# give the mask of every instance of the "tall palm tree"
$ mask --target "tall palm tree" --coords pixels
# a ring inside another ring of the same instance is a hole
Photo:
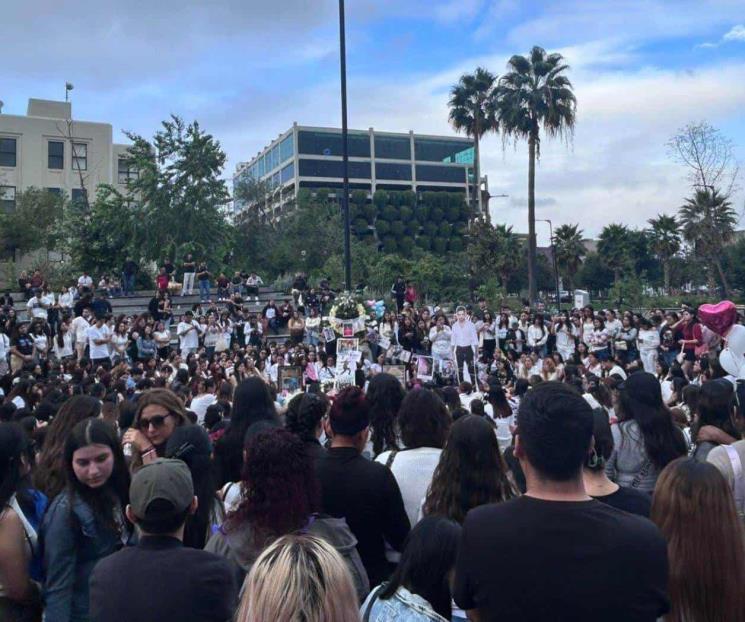
[[[729,295],[730,289],[728,280],[722,268],[721,257],[725,246],[732,241],[738,220],[738,215],[727,196],[721,194],[715,189],[696,189],[694,196],[686,199],[684,204],[679,208],[678,219],[684,239],[693,246],[695,254],[703,258],[716,267],[723,287],[725,295]]]
[[[619,282],[621,271],[630,267],[632,262],[632,242],[629,229],[625,225],[619,224],[609,224],[603,228],[600,235],[597,250],[599,255],[606,264],[614,272],[614,282]]]
[[[562,271],[567,277],[570,291],[574,291],[574,277],[579,269],[583,258],[587,253],[585,246],[582,240],[583,233],[578,224],[570,225],[567,224],[557,227],[554,238],[557,263]]]
[[[530,302],[535,302],[536,296],[535,180],[535,160],[540,157],[540,128],[550,137],[571,134],[575,125],[576,101],[570,80],[563,74],[569,68],[561,54],[555,53],[548,54],[542,47],[534,46],[528,56],[514,55],[508,62],[509,72],[501,77],[498,84],[495,111],[500,129],[504,135],[510,135],[516,139],[527,139],[529,150],[528,209],[529,229],[529,254],[528,269]]]
[[[503,223],[494,227],[494,231],[497,241],[497,252],[495,260],[495,269],[500,278],[501,283],[503,288],[507,291],[508,283],[510,279],[518,268],[520,263],[522,242],[515,232],[513,232],[512,226],[508,226]]]
[[[680,226],[675,217],[663,214],[659,214],[656,218],[649,219],[648,222],[651,227],[650,233],[650,245],[652,250],[663,265],[664,281],[664,290],[666,294],[670,291],[670,263],[672,258],[679,252],[681,247]]]
[[[480,139],[488,132],[496,129],[496,123],[492,101],[498,77],[479,66],[473,74],[463,74],[457,84],[452,87],[450,99],[448,103],[450,109],[449,119],[455,130],[463,132],[474,139],[475,154],[474,171],[476,182],[476,204],[479,215],[485,216],[486,221],[490,222],[488,204],[484,209],[480,189]]]

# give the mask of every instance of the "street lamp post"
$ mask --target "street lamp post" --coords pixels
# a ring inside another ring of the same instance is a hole
[[[561,299],[558,267],[557,260],[555,239],[553,233],[552,221],[548,219],[540,219],[536,222],[545,222],[549,224],[552,253],[555,282],[556,297],[557,309],[560,314],[561,311]]]
[[[344,230],[344,257],[345,279],[345,289],[350,292],[352,288],[351,265],[350,230],[349,195],[348,168],[348,142],[347,109],[346,66],[345,21],[345,15],[344,0],[339,0],[340,60],[341,89],[342,125],[342,166],[343,178],[342,201],[341,205]]]

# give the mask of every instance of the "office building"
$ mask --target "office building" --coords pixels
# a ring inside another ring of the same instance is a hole
[[[77,120],[72,118],[72,107],[70,102],[29,99],[26,116],[0,113],[0,207],[10,211],[15,208],[16,194],[30,187],[45,188],[52,192],[64,192],[74,200],[80,199],[84,191],[93,197],[99,184],[110,184],[126,194],[126,180],[138,174],[129,166],[126,156],[128,145],[114,144],[112,124]]]
[[[474,140],[462,137],[383,132],[371,128],[366,131],[350,130],[348,137],[348,174],[350,191],[362,189],[372,194],[377,190],[412,190],[418,193],[429,191],[462,191],[470,201],[474,196]],[[287,210],[301,189],[329,188],[333,191],[342,189],[342,137],[340,129],[295,125],[280,135],[249,161],[238,164],[233,180],[235,185],[244,180],[261,181],[268,194],[266,200],[252,205],[237,200],[233,208],[237,212],[250,208],[259,209],[263,217],[277,221]]]

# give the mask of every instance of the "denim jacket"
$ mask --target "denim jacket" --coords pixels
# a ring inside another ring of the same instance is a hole
[[[391,598],[384,600],[378,599],[379,587],[371,593],[363,604],[360,610],[361,617],[367,622],[449,622],[444,618],[436,613],[429,603],[422,597],[412,593],[401,585]],[[372,598],[373,599],[368,618],[363,618]]]
[[[44,566],[45,573],[44,594],[46,608],[44,622],[87,622],[89,618],[89,578],[95,564],[101,559],[121,548],[122,540],[119,533],[99,525],[91,507],[77,496],[71,499],[69,491],[63,491],[53,501],[43,519],[41,528]]]

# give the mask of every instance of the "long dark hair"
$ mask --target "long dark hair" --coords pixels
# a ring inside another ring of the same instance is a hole
[[[439,615],[450,621],[452,613],[451,604],[450,574],[455,564],[461,531],[461,526],[454,521],[441,517],[426,517],[415,526],[406,538],[399,563],[391,577],[379,594],[380,599],[385,600],[390,599],[401,586],[425,599]]]
[[[642,401],[628,389],[620,391],[620,421],[636,420],[642,435],[646,452],[651,462],[660,470],[676,458],[686,455],[687,451],[685,439],[681,431],[675,426],[671,414],[664,405],[661,395],[661,389],[658,384],[656,394]],[[622,436],[624,432],[621,426]]]
[[[249,377],[241,382],[235,389],[230,424],[225,434],[216,445],[215,452],[220,471],[218,479],[218,486],[230,481],[236,481],[240,479],[241,469],[243,462],[242,452],[244,439],[246,431],[250,425],[258,421],[264,420],[279,421],[270,392],[264,381],[257,377]]]
[[[166,445],[166,457],[179,459],[185,462],[191,473],[194,489],[194,494],[198,499],[198,505],[196,513],[187,517],[185,526],[183,542],[185,546],[200,549],[204,548],[215,508],[221,504],[214,482],[211,454],[211,445],[207,433],[201,426],[193,425],[177,427],[169,438]]]
[[[396,419],[400,408],[405,396],[405,392],[398,379],[388,373],[380,373],[373,376],[368,386],[366,395],[370,408],[371,437],[373,448],[373,454],[376,456],[386,450],[400,450],[396,427]]]
[[[452,426],[449,437],[441,455],[426,496],[423,509],[424,515],[441,515],[462,524],[468,511],[475,507],[489,503],[505,501],[515,496],[515,491],[507,475],[507,468],[501,455],[493,427],[483,418],[473,415],[465,415],[456,420]]]
[[[115,530],[119,529],[120,519],[128,502],[129,474],[120,443],[113,426],[100,419],[88,418],[75,426],[65,442],[64,455],[64,464],[68,491],[71,497],[77,497],[86,502],[92,509],[97,519],[104,525]],[[75,451],[93,444],[105,445],[111,449],[114,460],[113,470],[106,484],[100,489],[92,489],[80,482],[74,472],[72,464]],[[115,515],[115,511],[120,513],[120,516]]]
[[[398,417],[402,440],[405,446],[410,449],[425,447],[442,448],[445,444],[452,421],[450,413],[442,400],[435,392],[425,388],[410,390],[402,402]]]
[[[19,493],[21,483],[24,478],[22,472],[22,458],[30,459],[30,443],[22,427],[16,423],[5,422],[0,424],[0,516],[13,495]]]
[[[66,400],[62,405],[48,427],[42,448],[33,477],[34,486],[43,493],[51,500],[65,488],[65,481],[64,449],[65,443],[71,432],[82,420],[99,417],[101,410],[101,401],[86,395],[75,395]]]
[[[246,523],[250,523],[254,546],[262,548],[275,538],[298,530],[305,526],[310,515],[319,509],[319,488],[312,460],[305,450],[303,442],[288,430],[278,428],[261,432],[250,437],[245,447],[246,459],[243,468],[241,490],[244,498],[237,509],[229,515],[225,527],[228,532]]]
[[[490,383],[487,396],[488,401],[491,405],[493,410],[493,416],[496,418],[504,418],[509,417],[512,413],[512,409],[507,399],[502,384]]]
[[[716,379],[704,383],[699,390],[695,424],[692,427],[692,435],[694,439],[703,425],[712,425],[722,430],[738,440],[741,436],[734,423],[735,389],[731,382],[725,379]]]

